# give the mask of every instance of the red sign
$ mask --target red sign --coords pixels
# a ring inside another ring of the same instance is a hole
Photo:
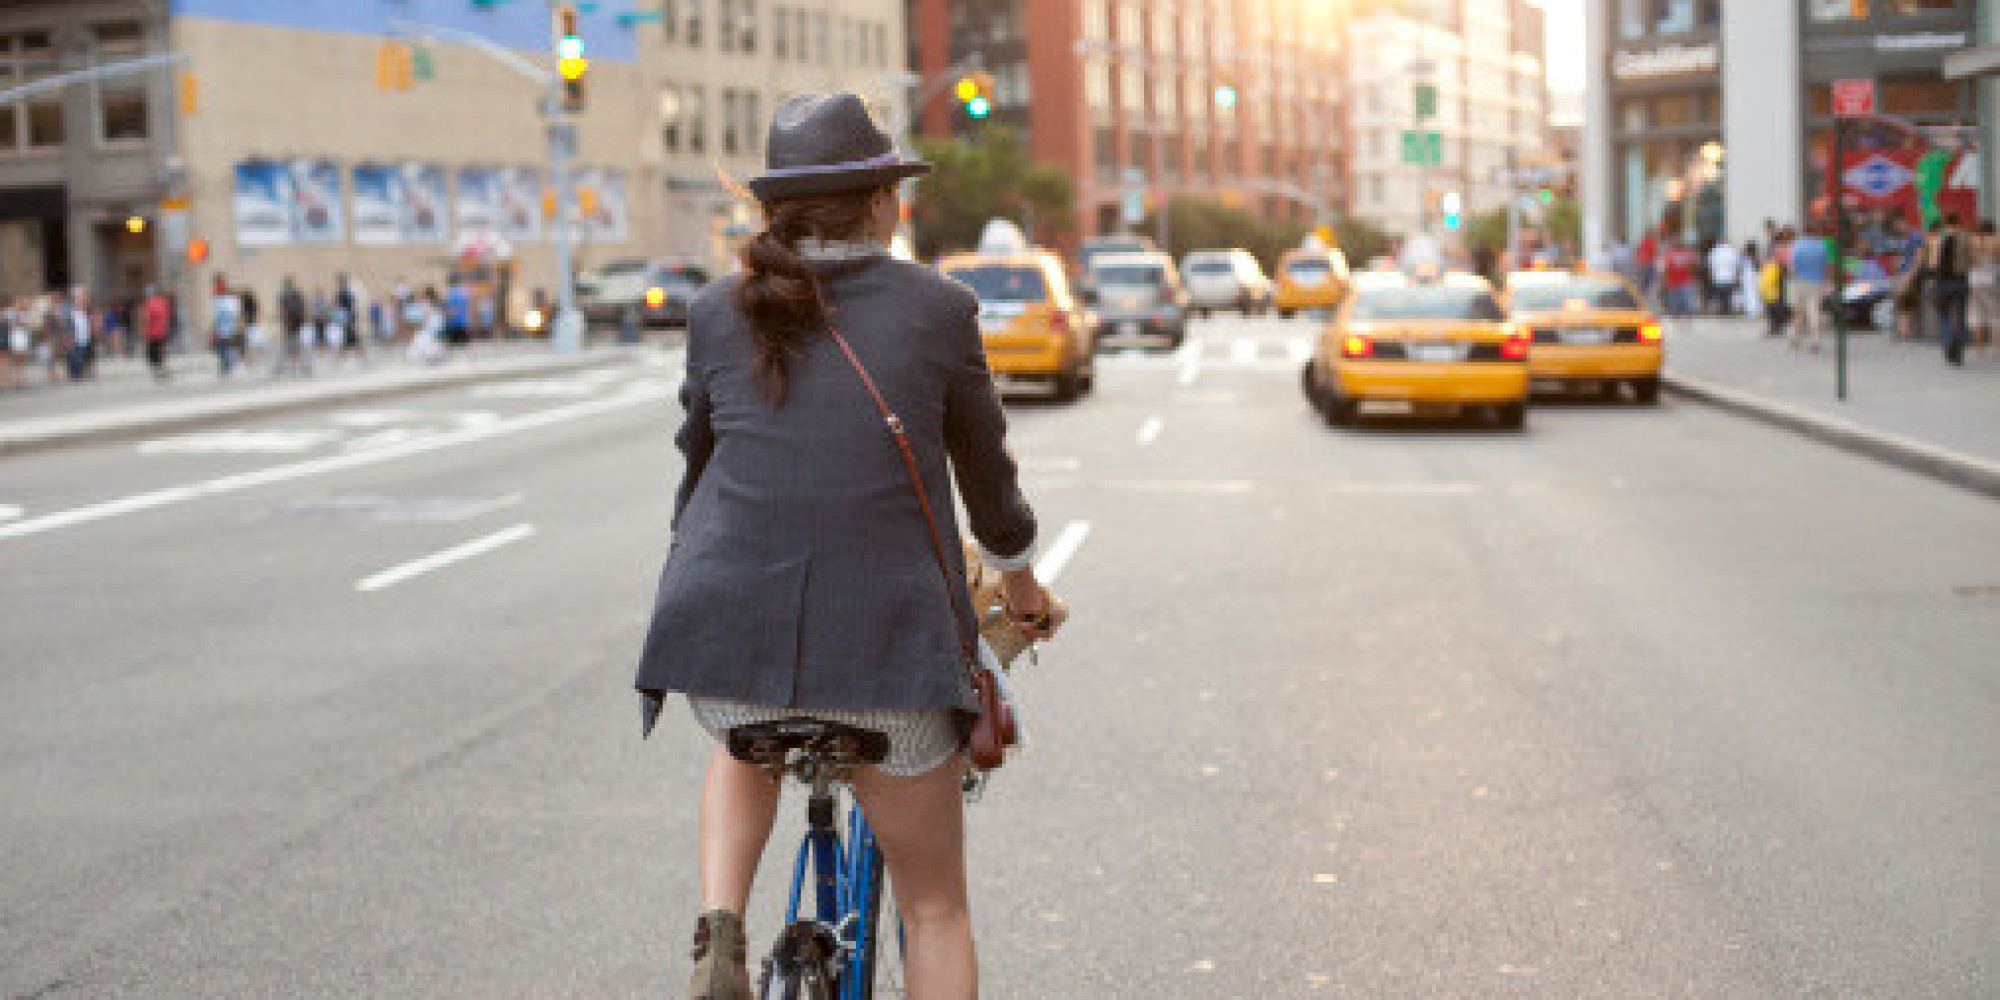
[[[1831,99],[1833,114],[1838,117],[1850,117],[1876,114],[1876,93],[1874,79],[1858,79],[1838,79],[1831,82]]]

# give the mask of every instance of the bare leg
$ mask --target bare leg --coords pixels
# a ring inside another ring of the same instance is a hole
[[[724,909],[739,915],[744,913],[756,871],[772,828],[780,796],[780,786],[757,767],[735,759],[720,745],[713,752],[703,793],[699,825],[703,910]]]
[[[906,934],[905,966],[910,1000],[976,1000],[978,994],[976,957],[966,888],[962,791],[963,759],[957,755],[925,775],[909,778],[893,777],[868,767],[854,779],[854,792],[880,842]]]

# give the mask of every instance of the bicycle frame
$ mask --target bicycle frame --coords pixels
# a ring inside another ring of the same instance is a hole
[[[839,1000],[869,1000],[873,995],[876,921],[868,918],[879,911],[883,861],[877,841],[858,804],[849,807],[845,843],[835,822],[835,795],[823,783],[814,787],[808,806],[809,827],[797,853],[786,907],[785,925],[798,923],[810,876],[813,898],[813,919],[831,931],[842,950],[839,962]]]

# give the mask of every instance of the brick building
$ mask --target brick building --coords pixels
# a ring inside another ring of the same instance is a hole
[[[1297,0],[909,0],[915,67],[926,99],[920,115],[925,134],[950,136],[995,124],[1021,129],[1036,160],[1067,169],[1077,184],[1079,227],[1086,236],[1118,228],[1120,201],[1137,186],[1153,205],[1178,193],[1215,198],[1271,216],[1311,220],[1316,200],[1339,207],[1346,173],[1343,27],[1347,20],[1346,3]],[[995,79],[995,111],[985,124],[969,121],[941,85],[975,60]]]

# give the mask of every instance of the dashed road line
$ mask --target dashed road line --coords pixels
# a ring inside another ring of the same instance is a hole
[[[25,512],[23,508],[16,505],[0,504],[0,521],[5,521],[17,519],[22,516]]]
[[[522,523],[462,544],[383,571],[357,582],[355,589],[362,592],[376,591],[530,537],[536,533],[535,525],[528,523]]]
[[[1090,533],[1091,526],[1089,521],[1078,520],[1067,523],[1055,542],[1035,565],[1036,579],[1045,586],[1051,585],[1058,578]]]
[[[1138,445],[1142,447],[1149,446],[1157,440],[1163,430],[1164,424],[1162,419],[1158,417],[1151,417],[1137,430],[1136,439]]]

